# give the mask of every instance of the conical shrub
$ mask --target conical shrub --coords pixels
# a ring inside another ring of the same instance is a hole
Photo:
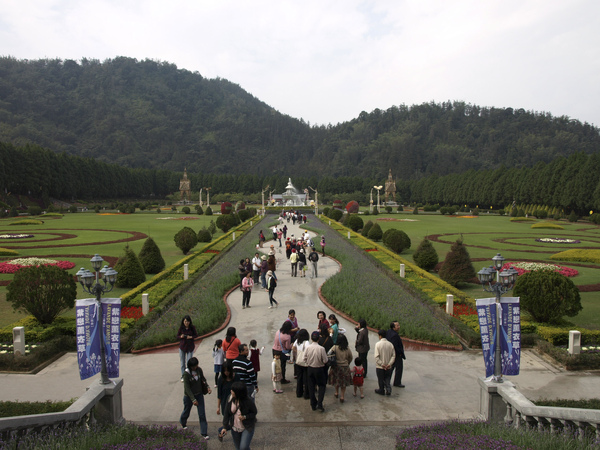
[[[162,271],[166,265],[159,248],[151,237],[148,237],[144,243],[138,257],[143,267],[146,274],[156,274]]]
[[[382,239],[383,232],[379,224],[375,223],[371,228],[368,233],[368,238],[376,242]]]
[[[427,271],[431,271],[435,267],[439,261],[439,257],[436,251],[431,242],[427,239],[423,239],[423,241],[419,245],[417,249],[413,255],[413,259],[416,264],[422,269]]]
[[[116,282],[116,286],[120,288],[133,288],[144,282],[146,278],[143,267],[139,259],[133,250],[126,246],[124,255],[119,258],[114,268],[118,273]]]
[[[470,256],[461,239],[458,239],[452,246],[446,257],[444,262],[439,272],[439,275],[444,281],[456,287],[459,283],[468,281],[476,277],[476,273],[471,262]]]

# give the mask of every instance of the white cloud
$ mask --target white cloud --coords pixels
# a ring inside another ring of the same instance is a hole
[[[600,64],[600,38],[595,19],[600,11],[600,3],[587,0],[532,0],[480,1],[354,0],[325,2],[313,0],[269,2],[176,0],[168,2],[153,0],[118,1],[32,0],[25,2],[0,2],[0,54],[21,58],[104,59],[119,56],[164,60],[211,78],[219,76],[231,80],[283,113],[315,123],[336,123],[354,118],[363,110],[432,101],[461,100],[479,105],[543,110],[600,125],[600,115],[596,107],[600,92],[595,80]]]

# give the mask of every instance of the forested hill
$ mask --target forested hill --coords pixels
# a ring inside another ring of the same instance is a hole
[[[506,108],[485,108],[459,102],[430,103],[412,106],[393,106],[384,111],[363,112],[354,120],[334,126],[312,126],[275,110],[227,80],[206,78],[168,63],[119,57],[111,60],[42,60],[22,61],[3,56],[0,60],[0,141],[21,145],[33,143],[53,151],[94,158],[132,168],[156,168],[180,171],[186,166],[189,172],[301,176],[362,176],[385,179],[390,168],[396,177],[412,179],[432,174],[460,173],[472,169],[493,169],[501,166],[528,167],[576,152],[594,153],[600,150],[599,128],[569,118]]]

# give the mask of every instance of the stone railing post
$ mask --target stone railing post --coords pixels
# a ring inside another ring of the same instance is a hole
[[[405,264],[400,264],[399,271],[399,276],[402,278],[406,277],[405,276]]]
[[[184,280],[188,280],[189,276],[189,268],[188,264],[184,264],[183,268],[184,270]]]
[[[14,355],[21,356],[25,356],[25,332],[24,327],[13,327],[13,349]]]
[[[572,355],[580,354],[581,348],[581,334],[579,331],[575,330],[570,330],[569,332],[569,336],[568,353]]]
[[[451,294],[447,294],[446,297],[446,313],[449,315],[453,315],[453,295]]]

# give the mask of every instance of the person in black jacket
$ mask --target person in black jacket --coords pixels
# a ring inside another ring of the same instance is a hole
[[[183,377],[184,381],[184,396],[183,398],[184,408],[179,421],[183,429],[187,429],[187,421],[191,412],[192,406],[196,406],[198,411],[201,433],[202,437],[207,440],[209,439],[207,430],[208,426],[206,418],[204,399],[204,393],[210,394],[211,390],[203,374],[203,372],[196,357],[193,357],[188,360],[187,367]]]
[[[246,385],[242,382],[234,382],[231,388],[231,395],[223,412],[223,428],[219,434],[219,439],[221,440],[230,429],[236,450],[242,450],[249,449],[255,429],[257,410],[254,403],[248,396]]]
[[[403,366],[403,360],[406,359],[405,356],[404,349],[401,337],[399,335],[398,331],[400,328],[399,322],[395,321],[390,323],[390,328],[387,332],[386,339],[393,344],[395,351],[395,356],[396,356],[392,372],[395,368],[395,374],[393,384],[393,386],[402,388],[406,387],[402,384]]]

